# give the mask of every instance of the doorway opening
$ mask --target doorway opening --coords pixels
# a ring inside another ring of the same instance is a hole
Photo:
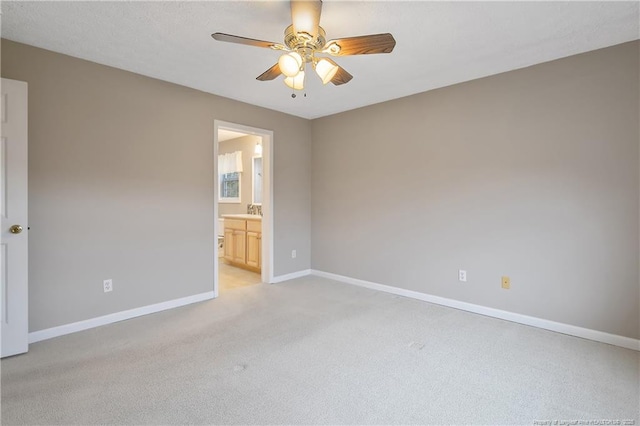
[[[214,120],[214,234],[215,250],[214,295],[236,288],[272,282],[273,278],[273,227],[272,154],[273,132],[244,125]]]

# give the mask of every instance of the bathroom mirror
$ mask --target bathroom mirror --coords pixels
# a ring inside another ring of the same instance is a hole
[[[262,205],[262,163],[262,156],[254,156],[252,159],[252,204],[258,205]]]

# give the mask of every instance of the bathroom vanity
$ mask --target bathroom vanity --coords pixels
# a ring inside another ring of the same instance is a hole
[[[257,272],[261,272],[261,245],[262,223],[262,216],[258,215],[242,214],[221,215],[224,220],[224,259],[231,265]]]

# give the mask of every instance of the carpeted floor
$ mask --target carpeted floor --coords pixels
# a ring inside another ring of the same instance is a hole
[[[640,356],[637,352],[314,277],[307,277],[275,285],[258,285],[232,289],[213,300],[33,344],[28,354],[2,360],[2,424],[449,424],[527,424],[548,421],[633,420],[638,425]]]

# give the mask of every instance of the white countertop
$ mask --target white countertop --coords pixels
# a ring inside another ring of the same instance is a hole
[[[224,214],[223,213],[222,218],[236,219],[247,220],[261,220],[262,216],[258,215],[246,214]]]

